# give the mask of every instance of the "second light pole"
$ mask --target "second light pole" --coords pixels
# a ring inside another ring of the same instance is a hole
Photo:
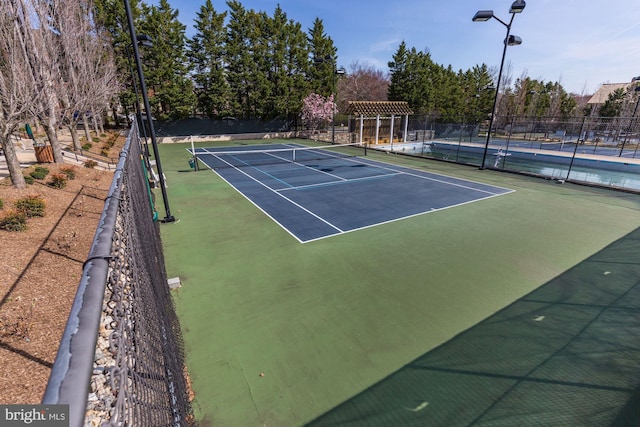
[[[333,112],[332,117],[332,144],[335,144],[335,119],[337,107],[338,91],[338,77],[345,74],[345,69],[341,67],[339,68],[334,68],[335,84],[335,95]]]
[[[124,0],[125,12],[126,12],[130,36],[132,43],[133,53],[137,69],[141,92],[144,104],[147,120],[149,126],[150,136],[155,158],[166,215],[162,222],[170,223],[176,221],[171,213],[166,188],[165,180],[158,151],[157,142],[146,85],[139,54],[137,39],[131,8],[128,0]]]
[[[508,24],[496,16],[494,14],[492,10],[481,10],[476,13],[473,18],[473,22],[482,22],[487,21],[493,18],[503,24],[507,29],[499,72],[497,80],[493,105],[483,155],[481,169],[485,169],[486,158],[490,141],[491,132],[495,117],[500,85],[502,76],[507,47],[521,44],[522,40],[516,36],[510,35],[511,28],[515,15],[522,12],[526,5],[525,0],[517,0],[512,3],[510,10],[511,18]]]

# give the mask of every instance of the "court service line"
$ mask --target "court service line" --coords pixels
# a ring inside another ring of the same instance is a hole
[[[264,153],[270,156],[282,160],[282,164],[291,164],[298,165],[303,167],[332,177],[336,179],[346,181],[347,179],[331,173],[317,169],[299,162],[267,152]],[[261,165],[252,165],[235,156],[229,156],[243,163],[245,166],[250,167],[261,173],[262,173],[287,186],[292,187],[292,185],[280,179],[259,167]],[[207,152],[207,154],[215,156],[218,160],[225,161],[216,154],[228,154],[223,151],[215,152]],[[290,148],[299,148],[288,145],[284,145]],[[338,158],[340,157],[334,156],[330,158]],[[287,149],[283,149],[284,152]],[[237,167],[232,165],[231,167]],[[280,164],[281,162],[276,163]]]
[[[420,178],[430,180],[464,188],[475,190],[489,194],[507,194],[515,191],[515,190],[502,187],[491,184],[487,184],[462,178],[456,178],[433,172],[419,171],[407,166],[396,165],[375,160],[371,160],[363,158],[344,158],[336,156],[336,158],[342,159],[349,162],[360,164],[364,164],[375,167],[414,176]],[[505,190],[505,193],[496,193],[446,181],[447,180],[441,180],[424,175],[406,172],[406,170],[410,170],[430,175],[445,177],[450,179],[454,179],[458,181],[462,181]],[[295,148],[297,144],[284,144],[286,145]],[[305,147],[300,145],[297,147]]]
[[[253,165],[234,155],[230,155],[228,156],[240,162],[245,166],[252,169],[273,179],[288,187],[293,187],[292,185],[285,181],[260,168],[260,167]],[[220,161],[224,162],[232,168],[240,169],[238,168],[240,167],[232,165],[217,154],[228,154],[223,151],[219,152],[209,152],[208,154],[213,156]],[[292,163],[289,159],[269,153],[264,153],[270,156],[284,161],[284,163]],[[277,163],[280,164],[280,162]]]
[[[288,187],[292,187],[292,185],[283,180],[282,180],[271,174],[256,166],[250,164],[237,157],[232,155],[231,157],[238,160],[246,166],[259,172],[260,173],[264,174]],[[289,161],[281,157],[269,154],[271,156],[279,159]],[[230,164],[221,158],[218,157],[219,160],[224,161],[228,164]],[[238,167],[230,166],[238,169]]]
[[[313,184],[297,186],[291,186],[290,188],[286,188],[275,191],[284,192],[282,191],[300,190],[328,186],[348,184],[352,182],[379,179],[402,175],[402,172],[396,172],[398,173],[384,174],[366,177],[356,178],[351,179],[343,178],[343,180],[338,182],[329,182]]]
[[[497,197],[507,193],[498,193],[475,199],[439,208],[434,208],[425,211],[419,212],[401,217],[391,219],[368,225],[343,231],[339,234],[344,234],[364,230],[382,225],[388,224],[420,216],[445,210],[452,208],[461,206]],[[303,244],[321,240],[336,236],[337,233],[303,241],[299,240]]]
[[[335,178],[341,181],[348,181],[348,179],[339,176],[322,170],[311,167],[302,163],[294,162],[294,163],[303,167],[315,171],[313,172],[318,172]],[[326,159],[318,159],[321,160],[328,160]]]
[[[460,181],[464,181],[490,187],[499,188],[503,190],[509,190],[504,193],[497,193],[457,183],[449,182],[443,179],[439,179],[420,174],[407,172],[406,170],[414,170],[411,168],[389,164],[376,161],[375,160],[365,161],[367,159],[356,160],[346,159],[344,160],[360,163],[364,163],[374,167],[376,167],[419,178],[462,188],[476,191],[492,195],[498,195],[507,194],[510,192],[514,192],[515,190],[508,189],[496,186],[458,178],[448,177],[445,175],[437,174],[429,172],[424,172],[422,173],[445,177]],[[395,169],[390,166],[395,166],[401,169]],[[390,165],[388,166],[380,166],[380,164],[385,165]]]
[[[282,198],[303,211],[316,218],[330,227],[336,230],[340,233],[344,233],[343,230],[314,213],[266,185],[240,169],[234,167],[223,159],[220,159],[234,169],[241,173],[268,190],[272,193]],[[276,223],[293,235],[293,233],[286,227],[270,215],[246,195],[220,174],[214,169],[212,169],[214,172],[235,189]],[[294,235],[296,239],[300,240]]]

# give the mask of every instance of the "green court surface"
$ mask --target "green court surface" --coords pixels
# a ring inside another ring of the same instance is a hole
[[[446,342],[557,277],[640,226],[640,195],[590,188],[452,164],[369,152],[371,158],[516,190],[510,194],[303,244],[296,240],[210,170],[194,172],[188,166],[187,144],[162,144],[159,149],[167,181],[171,212],[177,222],[161,225],[168,277],[180,277],[183,286],[173,293],[184,336],[187,365],[196,397],[193,408],[201,426],[297,426],[316,421]],[[161,218],[165,216],[159,191],[156,204]],[[349,425],[348,418],[341,418],[341,425]]]

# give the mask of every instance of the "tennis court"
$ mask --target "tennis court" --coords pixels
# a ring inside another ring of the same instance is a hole
[[[302,244],[252,203],[222,176],[230,171],[263,174],[260,170],[298,169],[297,165],[258,165],[193,172],[187,165],[189,147],[183,144],[161,144],[160,149],[175,223],[160,226],[168,277],[180,277],[183,286],[173,294],[184,337],[185,354],[195,396],[194,411],[200,426],[382,426],[579,425],[584,426],[637,425],[640,382],[640,328],[637,314],[640,298],[640,236],[640,195],[574,185],[429,160],[371,152],[364,157],[342,159],[408,169],[418,175],[445,177],[513,192],[473,202],[310,241]],[[285,194],[299,191],[283,189],[310,184],[310,171],[277,184],[272,178],[234,180],[234,185],[252,187],[269,182]],[[197,149],[245,150],[257,141],[219,142],[196,145]],[[330,188],[348,187],[353,198],[358,182],[353,174],[345,184],[331,181]],[[269,141],[263,147],[310,144],[300,140]],[[402,194],[411,201],[417,189],[413,187]],[[444,194],[457,187],[446,184]]]
[[[482,200],[509,193],[513,190],[367,159],[364,148],[354,145],[339,145],[319,147],[308,147],[293,144],[245,145],[241,151],[237,147],[199,148],[196,152],[198,159],[215,172],[300,242],[306,242]]]

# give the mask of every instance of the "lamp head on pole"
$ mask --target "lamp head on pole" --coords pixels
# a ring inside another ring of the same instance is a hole
[[[520,37],[513,35],[509,35],[509,36],[506,40],[505,38],[505,43],[509,46],[514,46],[522,44],[522,40]]]
[[[524,9],[526,5],[525,1],[523,0],[517,0],[512,3],[510,10],[510,13],[521,13]]]
[[[144,34],[139,34],[136,36],[136,40],[141,43],[144,42],[152,42],[152,38],[148,35]]]
[[[490,20],[494,15],[492,10],[481,10],[476,12],[476,13],[472,19],[473,22],[482,22]]]

